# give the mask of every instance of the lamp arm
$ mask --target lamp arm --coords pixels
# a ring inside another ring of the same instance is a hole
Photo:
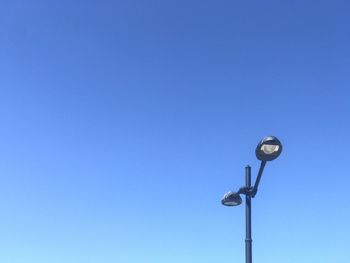
[[[266,164],[266,161],[261,161],[261,163],[257,177],[253,188],[251,191],[251,196],[254,198],[257,192],[259,184],[264,168]]]

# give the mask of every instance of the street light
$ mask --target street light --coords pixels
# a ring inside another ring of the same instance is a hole
[[[268,136],[263,139],[257,146],[256,151],[256,156],[259,160],[264,161],[271,161],[275,159],[279,156],[282,151],[282,147],[281,143],[277,138],[272,136]]]
[[[256,155],[257,159],[261,161],[259,171],[253,188],[251,185],[251,168],[248,164],[245,169],[246,177],[246,183],[245,187],[241,187],[238,192],[229,192],[225,194],[221,201],[222,204],[226,206],[237,206],[241,204],[242,200],[241,195],[245,195],[246,207],[246,234],[245,247],[246,263],[252,263],[252,248],[251,225],[251,198],[254,198],[257,192],[261,177],[265,166],[267,161],[271,161],[277,158],[281,154],[282,150],[282,144],[276,137],[272,136],[268,136],[261,140],[257,146],[256,151]]]
[[[239,193],[235,192],[229,192],[225,194],[222,200],[222,204],[226,206],[237,206],[241,204],[242,202],[242,200]]]

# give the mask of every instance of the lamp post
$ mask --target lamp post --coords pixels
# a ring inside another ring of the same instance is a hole
[[[222,204],[226,206],[237,206],[241,204],[242,200],[241,195],[245,195],[246,211],[246,228],[245,251],[246,263],[252,263],[252,247],[251,224],[251,199],[255,197],[257,193],[261,177],[265,166],[267,161],[271,161],[277,158],[281,154],[282,150],[282,144],[276,137],[272,136],[268,136],[263,139],[257,146],[256,151],[256,155],[257,159],[261,161],[260,167],[255,183],[253,187],[251,185],[251,168],[248,164],[245,169],[245,186],[240,188],[237,192],[229,192],[225,194],[221,201]]]

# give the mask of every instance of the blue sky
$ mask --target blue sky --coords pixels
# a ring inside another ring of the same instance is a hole
[[[284,144],[284,151],[279,159],[267,165],[257,197],[253,203],[253,249],[255,262],[318,263],[345,262],[349,259],[350,227],[349,165],[350,99],[350,22],[348,1],[154,1],[131,0],[127,1],[18,1],[2,2],[0,10],[0,137],[0,263],[120,263],[177,263],[244,262],[244,207],[228,208],[220,205],[220,200],[225,191],[238,189],[244,182],[244,166],[250,164],[255,175],[259,165],[254,154],[256,144],[265,135],[276,135]]]

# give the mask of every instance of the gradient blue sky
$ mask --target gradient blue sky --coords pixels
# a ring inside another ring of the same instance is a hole
[[[345,262],[349,261],[350,227],[350,171],[349,142],[350,122],[350,1],[232,1],[167,0],[151,1],[130,0],[125,1],[2,1],[0,11],[0,234],[0,263],[183,263],[244,262],[244,207],[228,208],[220,205],[221,196],[228,190],[235,190],[244,183],[244,166],[250,163],[255,176],[259,164],[254,155],[255,146],[264,135],[278,135],[284,146],[282,157],[267,165],[258,195],[253,204],[254,262],[277,263],[324,263]]]

